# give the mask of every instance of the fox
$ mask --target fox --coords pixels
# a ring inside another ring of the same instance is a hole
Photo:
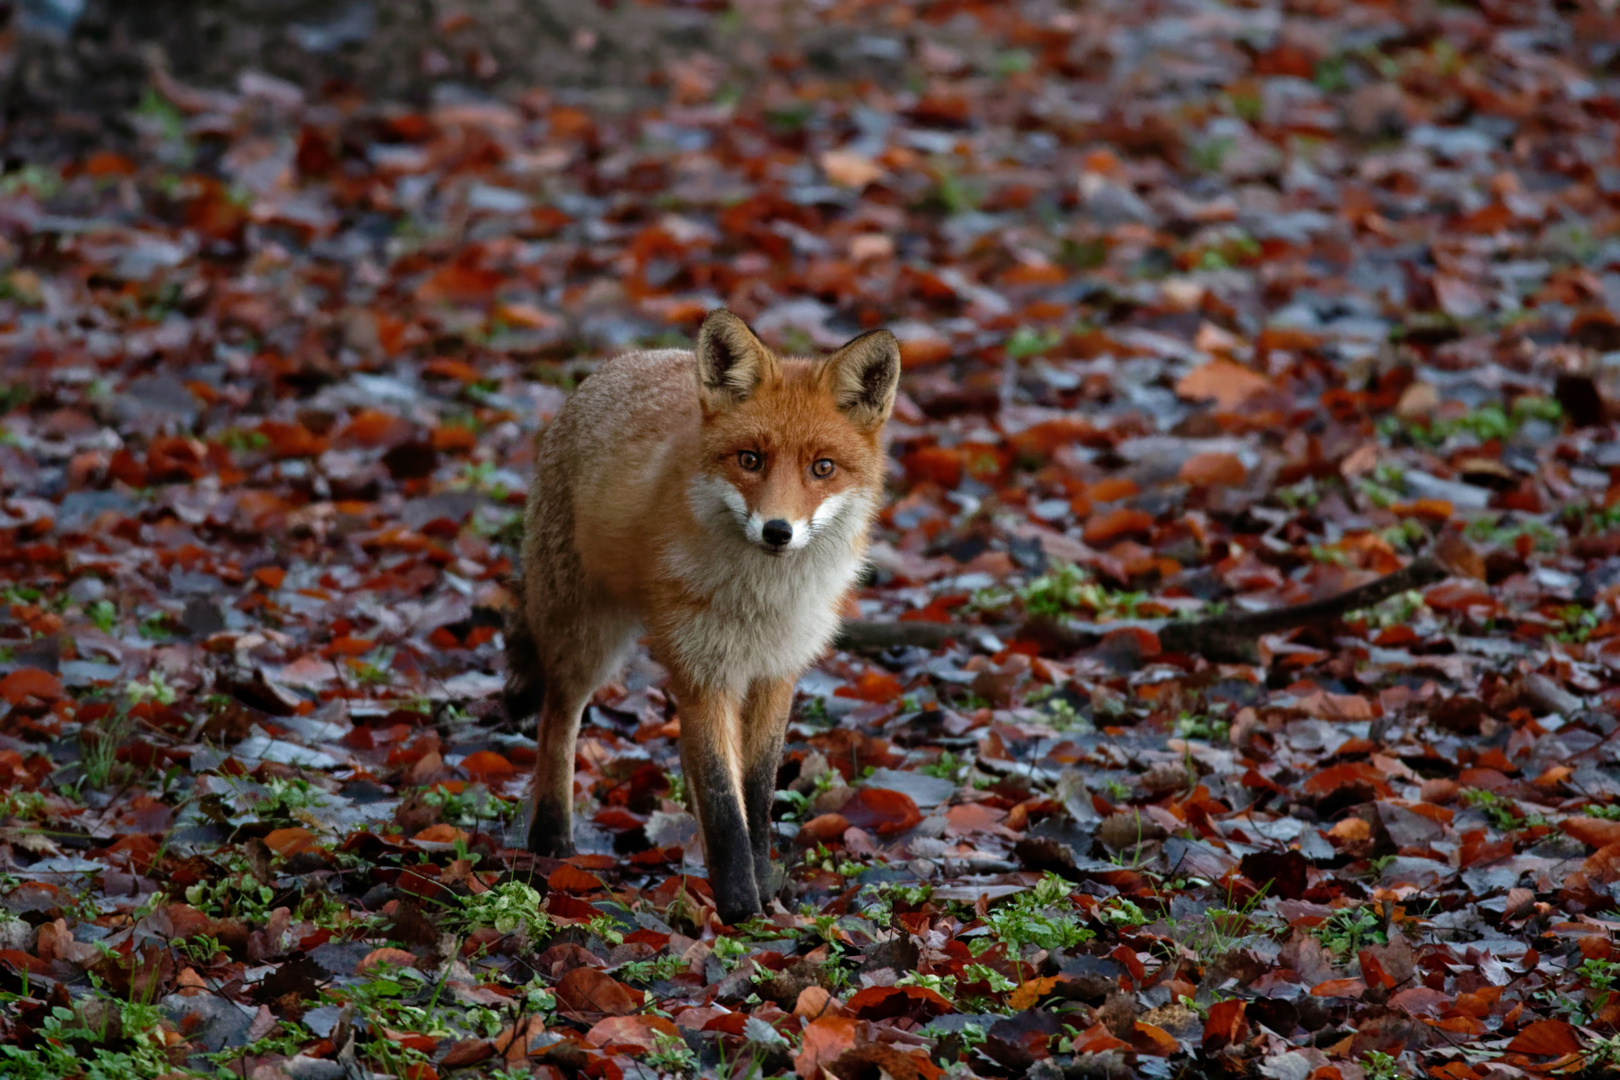
[[[772,891],[771,812],[795,684],[831,645],[865,563],[872,525],[881,508],[886,458],[884,430],[895,404],[901,367],[898,340],[885,328],[860,334],[826,357],[778,356],[741,318],[723,308],[705,315],[693,349],[634,350],[604,361],[581,384],[539,436],[525,512],[520,579],[507,629],[505,707],[514,720],[536,715],[537,751],[526,847],[540,856],[572,855],[575,747],[583,710],[644,636],[653,658],[666,669],[679,720],[679,755],[720,919],[732,925],[762,913]]]

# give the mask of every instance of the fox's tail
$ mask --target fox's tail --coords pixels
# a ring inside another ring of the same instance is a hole
[[[516,583],[513,590],[520,599],[520,604],[509,612],[505,636],[507,676],[502,696],[508,720],[517,721],[538,714],[543,701],[545,681],[535,640],[529,627],[521,602],[524,595],[521,583]]]

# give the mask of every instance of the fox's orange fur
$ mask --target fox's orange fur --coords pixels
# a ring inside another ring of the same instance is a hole
[[[646,633],[653,655],[669,670],[681,720],[681,755],[721,916],[731,922],[756,914],[770,894],[770,810],[794,681],[828,646],[838,627],[840,609],[864,561],[871,521],[880,506],[884,457],[881,432],[893,405],[899,370],[898,344],[886,330],[866,333],[826,359],[779,358],[730,312],[715,311],[705,320],[695,351],[637,351],[609,360],[587,379],[540,438],[525,522],[523,595],[508,633],[508,709],[515,715],[539,711],[535,799],[528,844],[539,854],[571,853],[574,747],[582,710],[599,685],[614,675],[638,635]]]

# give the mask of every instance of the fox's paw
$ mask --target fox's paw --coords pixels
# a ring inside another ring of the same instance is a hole
[[[578,851],[570,838],[531,835],[525,848],[534,855],[563,859],[575,855]]]
[[[711,885],[715,892],[717,912],[723,924],[734,926],[747,921],[763,913],[758,891],[754,879],[751,875],[732,882],[716,882],[711,877]]]
[[[536,855],[558,858],[566,858],[577,853],[572,838],[572,823],[567,817],[548,811],[545,805],[536,806],[534,815],[530,821],[526,841],[526,849]]]

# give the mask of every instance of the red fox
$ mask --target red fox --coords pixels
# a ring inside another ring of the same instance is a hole
[[[757,915],[771,895],[770,811],[795,681],[828,647],[865,558],[870,525],[880,506],[886,453],[881,435],[894,404],[900,368],[898,342],[886,329],[864,333],[823,359],[778,357],[731,311],[715,310],[704,319],[694,350],[633,351],[604,362],[581,386],[541,436],[526,510],[521,594],[507,632],[507,710],[514,718],[538,713],[538,755],[527,848],[542,855],[571,855],[575,744],[582,711],[599,685],[614,675],[640,634],[669,673],[681,723],[680,757],[698,822],[719,916],[729,924]]]

